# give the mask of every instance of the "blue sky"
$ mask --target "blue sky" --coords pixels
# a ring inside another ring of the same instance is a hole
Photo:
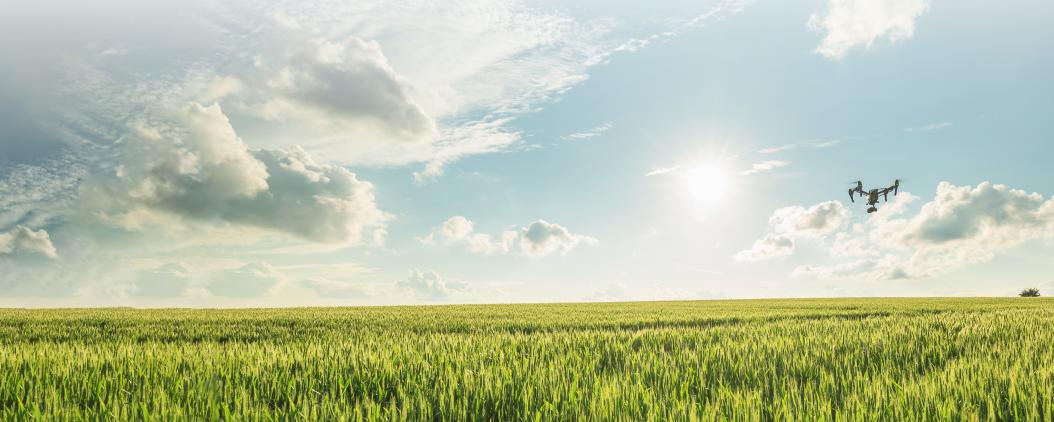
[[[1054,288],[1054,172],[1051,168],[1054,98],[1054,41],[1048,25],[1054,6],[1041,2],[818,1],[798,3],[761,1],[671,2],[645,6],[627,2],[509,2],[199,3],[150,7],[116,1],[89,6],[54,1],[25,7],[4,17],[0,146],[0,305],[273,306],[846,296],[1010,295],[1024,287]],[[851,181],[879,188],[903,179],[901,193],[870,215],[845,195]],[[45,23],[65,29],[41,35]]]

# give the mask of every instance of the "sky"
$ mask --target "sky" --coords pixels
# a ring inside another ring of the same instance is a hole
[[[655,2],[516,0],[388,1],[283,1],[79,2],[46,0],[9,6],[0,21],[0,306],[254,307],[870,296],[1009,296],[1029,286],[1054,291],[1054,38],[1054,3],[1030,0],[985,1],[869,0]],[[859,179],[867,189],[887,187],[900,179],[900,189],[871,214],[846,192]]]

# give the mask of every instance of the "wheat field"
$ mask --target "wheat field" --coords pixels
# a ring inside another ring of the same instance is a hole
[[[220,310],[53,309],[0,311],[0,418],[54,420],[204,419],[209,420],[715,420],[1051,420],[1054,415],[1054,301],[1047,299],[846,299],[725,301]]]

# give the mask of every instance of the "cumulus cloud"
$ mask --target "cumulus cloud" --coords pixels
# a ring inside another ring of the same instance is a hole
[[[521,229],[519,243],[521,251],[527,256],[544,256],[555,252],[566,253],[573,249],[581,242],[594,242],[593,238],[572,234],[565,227],[542,220],[538,220]]]
[[[829,250],[831,258],[852,260],[828,266],[806,264],[794,272],[799,275],[833,279],[855,277],[877,279],[922,278],[938,276],[968,265],[990,261],[998,254],[1028,241],[1054,238],[1054,199],[1001,185],[984,182],[976,186],[958,186],[942,181],[937,187],[935,199],[924,204],[916,214],[908,213],[908,206],[918,198],[905,192],[867,221],[838,234]]]
[[[790,161],[774,160],[765,160],[767,161],[760,162],[753,164],[751,168],[747,170],[740,172],[741,175],[750,175],[758,173],[772,170],[784,167],[790,164]]]
[[[795,246],[793,241],[790,237],[785,235],[767,234],[766,236],[756,241],[750,249],[740,251],[734,255],[734,259],[741,262],[753,262],[775,258],[788,256],[793,254]]]
[[[518,230],[506,230],[497,235],[474,232],[474,223],[462,216],[456,216],[449,219],[439,228],[420,240],[426,244],[433,243],[438,235],[448,243],[462,246],[467,250],[473,253],[486,255],[497,254],[506,254],[517,251],[523,255],[541,257],[557,252],[564,254],[570,251],[582,243],[596,243],[596,239],[588,236],[573,234],[564,227],[558,224],[549,223],[544,220],[538,220]]]
[[[230,223],[279,231],[313,241],[359,243],[365,230],[382,228],[389,216],[376,206],[372,184],[357,179],[355,175],[343,167],[316,163],[302,150],[249,150],[233,129],[218,105],[204,106],[193,104],[175,115],[174,123],[135,123],[133,134],[124,140],[123,157],[114,177],[105,181],[100,189],[107,194],[101,203],[116,213],[125,213],[140,207],[198,221]]]
[[[770,233],[761,239],[757,240],[751,248],[737,253],[734,257],[737,261],[746,262],[752,262],[792,255],[795,249],[795,240],[801,238],[818,238],[832,234],[837,230],[845,226],[849,218],[849,211],[842,203],[835,201],[829,201],[806,208],[799,206],[784,207],[776,210],[769,219]]]
[[[453,293],[462,292],[469,290],[467,284],[458,281],[447,279],[432,271],[411,270],[409,276],[405,279],[401,280],[396,283],[397,287],[411,291],[426,299],[435,300],[441,300],[448,299]]]
[[[48,232],[44,230],[35,230],[22,226],[18,226],[6,233],[0,233],[0,256],[7,255],[37,255],[53,259],[58,258],[58,254],[56,249],[52,243]]]
[[[916,19],[929,9],[929,0],[828,0],[825,12],[810,15],[807,26],[813,31],[824,32],[824,37],[815,52],[831,59],[840,59],[852,48],[859,45],[869,47],[882,38],[892,43],[912,38],[914,34]]]
[[[216,296],[227,297],[257,297],[265,295],[279,284],[283,279],[283,275],[267,263],[255,262],[244,265],[240,268],[222,271],[213,274],[209,282],[205,287],[208,292]]]
[[[769,223],[775,232],[797,237],[809,237],[813,238],[825,236],[844,226],[849,218],[849,210],[841,203],[837,201],[829,201],[806,208],[799,206],[784,207],[776,210],[770,218]]]
[[[313,127],[329,127],[329,130],[342,133],[346,139],[369,137],[389,139],[396,141],[433,141],[438,134],[434,120],[414,101],[405,80],[392,68],[377,41],[365,41],[353,36],[340,41],[304,40],[287,52],[258,57],[255,63],[255,71],[247,77],[257,79],[244,84],[233,84],[234,76],[220,79],[227,93],[250,103],[249,108],[263,118],[281,122],[293,119]]]
[[[455,216],[445,221],[441,227],[440,232],[442,234],[449,239],[458,240],[462,239],[469,235],[474,230],[472,222],[463,216]]]

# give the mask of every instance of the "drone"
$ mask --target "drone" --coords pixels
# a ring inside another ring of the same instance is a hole
[[[877,211],[877,205],[879,196],[882,195],[884,201],[888,201],[888,195],[891,191],[896,196],[901,181],[897,179],[892,186],[886,188],[874,189],[867,191],[863,190],[863,185],[861,181],[856,181],[856,186],[848,191],[851,201],[855,203],[854,193],[858,195],[862,198],[866,195],[868,208],[867,213],[873,213]]]

